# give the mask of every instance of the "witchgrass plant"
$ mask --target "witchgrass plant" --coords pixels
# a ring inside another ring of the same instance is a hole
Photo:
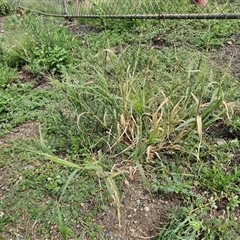
[[[6,64],[11,67],[21,67],[30,62],[30,59],[35,49],[36,45],[33,35],[26,33],[18,32],[14,33],[15,37],[14,38],[10,37],[4,37],[2,42],[1,43],[3,57],[2,55],[2,61]]]
[[[80,140],[81,145],[94,151],[101,149],[106,153],[117,156],[123,153],[130,159],[137,161],[150,160],[161,152],[181,151],[185,153],[185,146],[188,141],[193,142],[197,145],[197,153],[191,152],[199,160],[199,153],[203,139],[203,131],[216,121],[230,114],[223,90],[224,79],[213,80],[212,72],[204,60],[199,61],[199,57],[194,56],[196,64],[190,64],[188,69],[173,72],[172,77],[167,73],[161,73],[161,68],[166,68],[162,62],[146,64],[144,69],[137,68],[142,65],[141,49],[136,50],[132,57],[133,61],[128,64],[125,60],[125,51],[118,55],[108,49],[106,57],[106,70],[95,68],[96,75],[95,79],[88,81],[70,79],[63,82],[55,82],[57,88],[61,89],[72,106],[76,117],[76,124],[82,136]],[[164,74],[167,81],[163,80]],[[158,69],[158,73],[153,72]],[[154,80],[150,78],[154,76]]]

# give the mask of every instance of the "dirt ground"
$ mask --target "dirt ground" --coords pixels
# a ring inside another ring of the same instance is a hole
[[[121,213],[121,228],[119,228],[118,221],[116,218],[115,209],[112,207],[98,215],[96,221],[102,227],[104,234],[105,239],[120,240],[151,239],[155,239],[160,230],[166,223],[167,215],[172,208],[180,205],[182,200],[169,196],[162,197],[157,195],[151,196],[146,190],[143,186],[143,184],[141,181],[141,177],[138,172],[137,172],[133,180],[123,187],[123,191],[120,211]]]
[[[123,192],[121,200],[121,229],[116,216],[116,212],[114,206],[108,206],[108,209],[97,215],[94,221],[102,227],[105,239],[118,240],[130,240],[151,239],[155,239],[160,228],[162,228],[166,223],[167,215],[172,207],[180,206],[182,204],[181,199],[176,198],[176,196],[167,196],[151,195],[145,188],[138,171],[137,170],[132,179],[127,179],[126,183],[122,191]],[[235,77],[240,80],[240,34],[234,37],[235,40],[230,43],[227,43],[217,51],[213,53],[213,57],[222,67],[229,63],[232,72]],[[0,139],[0,148],[9,146],[12,141],[29,138],[38,138],[37,124],[34,122],[27,122],[17,127],[4,137]],[[227,140],[236,137],[240,137],[239,135],[234,136],[221,122],[209,130],[218,138]],[[71,31],[75,34],[84,34],[87,32],[97,30],[83,26],[77,26],[71,27]],[[0,180],[0,188],[2,189],[0,197],[3,197],[4,192],[7,188],[4,184],[4,173],[9,174],[2,169]],[[25,73],[20,71],[19,75],[23,82],[34,81]],[[240,162],[240,148],[234,156],[234,161]],[[3,21],[0,19],[0,38],[3,33],[1,25]],[[236,210],[236,218],[239,218],[240,214],[240,208]],[[218,205],[225,206],[224,201]],[[54,237],[51,239],[58,239],[58,237]],[[41,82],[38,86],[41,86]]]
[[[234,35],[233,41],[230,41],[226,42],[224,46],[220,48],[216,51],[212,53],[213,59],[214,60],[221,66],[225,69],[226,68],[229,66],[234,77],[235,76],[240,82],[240,33],[235,36]]]

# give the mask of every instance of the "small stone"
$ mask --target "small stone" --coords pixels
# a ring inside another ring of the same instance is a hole
[[[228,143],[223,139],[217,139],[216,141],[217,145],[221,146],[222,145],[226,145]]]
[[[25,171],[27,169],[34,169],[34,166],[30,165],[28,165],[24,167]]]
[[[147,206],[145,206],[144,209],[146,212],[150,211],[150,208]]]
[[[137,221],[134,221],[134,224],[137,224]]]
[[[126,178],[124,182],[127,187],[131,187],[130,186],[129,182]]]
[[[132,215],[130,214],[126,217],[128,218],[132,218]]]
[[[24,237],[19,235],[15,236],[17,237],[17,240],[24,240]]]
[[[130,229],[130,232],[135,232],[137,230],[134,229]]]
[[[21,131],[18,129],[13,129],[12,132],[15,133],[19,133]]]
[[[232,45],[233,44],[232,41],[228,41],[226,42],[228,45]]]
[[[5,31],[3,30],[1,30],[1,33],[5,33]]]
[[[107,237],[111,237],[112,233],[111,232],[107,232],[107,234],[106,232],[104,236]]]
[[[220,215],[219,218],[220,219],[224,220],[225,218],[225,216],[224,215]]]
[[[122,204],[125,205],[126,205],[128,201],[125,197],[123,200],[122,198]]]

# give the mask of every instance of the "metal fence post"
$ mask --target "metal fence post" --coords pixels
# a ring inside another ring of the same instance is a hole
[[[63,13],[66,17],[68,14],[66,1],[64,0],[62,0],[63,12]]]

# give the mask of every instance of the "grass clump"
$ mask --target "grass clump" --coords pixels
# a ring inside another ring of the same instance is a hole
[[[220,77],[216,71],[215,81],[213,81],[212,70],[208,68],[201,55],[195,55],[191,52],[191,63],[182,59],[176,54],[171,63],[162,61],[172,61],[161,53],[156,57],[149,52],[148,60],[142,58],[146,50],[131,51],[133,62],[128,62],[128,54],[124,51],[118,56],[109,50],[105,51],[107,73],[99,69],[95,69],[97,77],[93,81],[85,82],[70,79],[61,83],[56,83],[57,87],[61,89],[72,105],[77,118],[77,125],[83,137],[80,143],[88,148],[103,148],[107,151],[115,152],[113,146],[119,150],[119,146],[123,146],[123,150],[131,159],[134,155],[136,160],[141,159],[146,153],[150,154],[159,151],[184,150],[184,144],[194,139],[202,142],[202,131],[221,118],[225,118],[228,111],[227,103],[228,99],[224,93],[225,79]],[[173,67],[172,74],[164,72],[168,65],[177,60],[182,69],[178,70],[178,66]],[[145,64],[146,68],[140,68]],[[131,150],[126,152],[125,148]]]
[[[66,68],[70,62],[70,54],[69,50],[74,46],[74,39],[69,35],[63,27],[59,25],[56,27],[51,21],[47,26],[43,17],[39,17],[39,21],[33,20],[34,16],[30,15],[25,17],[22,21],[14,17],[10,18],[6,23],[6,28],[10,31],[14,32],[15,38],[12,38],[10,34],[2,40],[1,49],[3,55],[2,62],[6,63],[8,66],[20,68],[24,66],[29,71],[36,76],[46,74],[44,73],[61,74],[62,69]],[[50,34],[51,27],[56,29]],[[18,31],[15,30],[16,24],[18,27]],[[72,41],[72,45],[68,43]]]

